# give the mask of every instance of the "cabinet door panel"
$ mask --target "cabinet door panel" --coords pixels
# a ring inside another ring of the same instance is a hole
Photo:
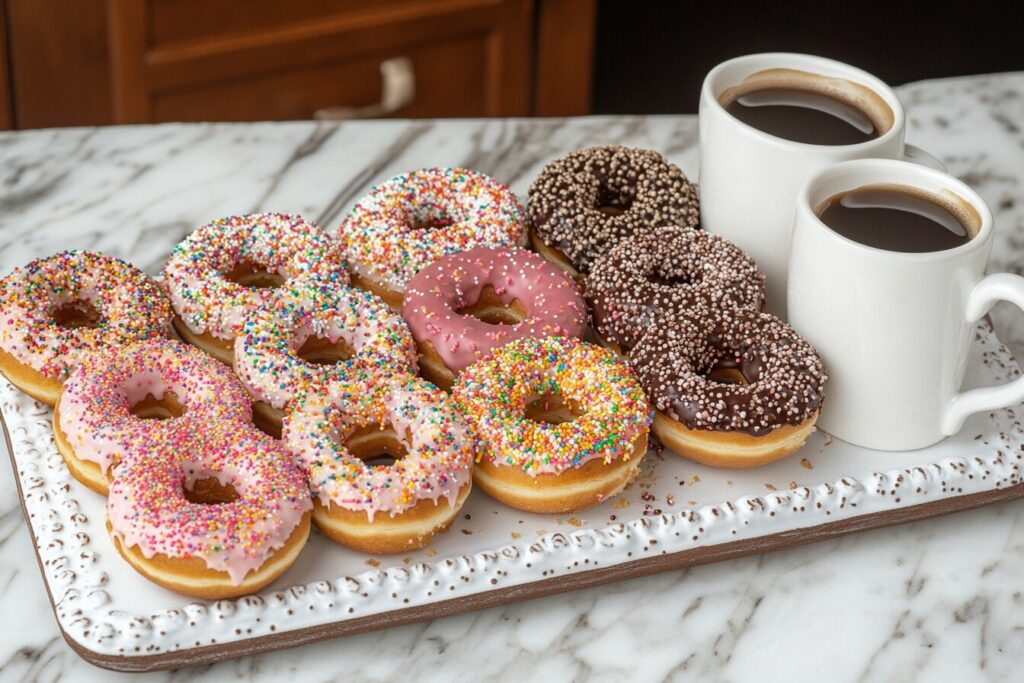
[[[276,29],[289,24],[328,20],[333,18],[399,11],[410,6],[436,4],[436,0],[235,0],[148,0],[149,11],[146,26],[146,46],[152,47],[174,43],[183,43],[219,36],[223,37]]]
[[[380,62],[393,57],[405,57],[410,60],[415,81],[415,92],[411,103],[392,114],[402,117],[482,116],[486,114],[485,83],[486,74],[484,68],[488,46],[486,36],[471,36],[461,40],[415,48],[406,52],[374,53],[350,60],[304,68],[283,70],[220,83],[204,83],[196,87],[171,90],[155,93],[152,105],[152,118],[156,121],[253,120],[309,119],[319,110],[338,107],[365,107],[381,101],[381,78]]]
[[[34,128],[79,125],[111,124],[113,115],[107,41],[106,7],[104,0],[6,0],[10,66],[14,119],[18,128]]]
[[[533,2],[529,0],[441,0],[433,2],[387,2],[362,11],[345,12],[311,21],[289,21],[278,26],[159,45],[148,45],[146,29],[153,21],[156,0],[109,0],[114,108],[115,120],[124,123],[179,119],[214,118],[233,120],[303,118],[322,107],[370,104],[380,96],[379,62],[398,55],[412,58],[417,76],[416,98],[406,116],[522,115],[529,114]]]

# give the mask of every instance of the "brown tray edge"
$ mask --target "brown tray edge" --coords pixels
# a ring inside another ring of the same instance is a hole
[[[199,665],[312,643],[327,639],[373,631],[512,603],[682,568],[774,551],[829,539],[852,533],[910,522],[975,508],[1024,496],[1024,482],[1010,487],[964,495],[760,537],[701,547],[529,583],[387,612],[228,643],[203,646],[186,650],[139,656],[102,654],[84,647],[65,632],[57,618],[55,602],[47,582],[35,535],[30,523],[7,425],[0,412],[0,420],[21,505],[45,589],[61,634],[72,650],[87,662],[106,669],[125,672],[144,672]]]

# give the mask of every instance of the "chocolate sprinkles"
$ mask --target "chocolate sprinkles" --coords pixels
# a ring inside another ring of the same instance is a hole
[[[814,348],[791,327],[772,315],[744,309],[724,309],[717,312],[717,320],[698,323],[692,318],[680,318],[655,327],[642,337],[631,353],[630,361],[647,395],[657,409],[691,429],[718,431],[736,431],[761,436],[784,424],[798,425],[813,415],[821,406],[827,374]],[[729,384],[708,377],[709,372],[731,370],[740,374],[743,381]]]
[[[607,254],[595,262],[586,282],[587,298],[592,307],[594,327],[603,340],[617,344],[624,351],[631,349],[648,329],[662,319],[727,307],[739,307],[760,310],[764,302],[765,277],[752,258],[724,238],[688,227],[669,226],[635,234],[624,239]]]
[[[579,272],[586,274],[595,260],[606,253],[622,239],[637,232],[664,225],[699,226],[698,200],[695,188],[682,171],[655,151],[613,146],[586,149],[571,153],[547,165],[530,187],[528,201],[528,211],[533,229],[546,244],[559,250]]]

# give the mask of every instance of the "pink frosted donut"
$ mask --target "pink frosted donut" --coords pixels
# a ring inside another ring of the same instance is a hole
[[[345,380],[355,368],[367,369],[380,366],[389,371],[410,372],[415,371],[415,347],[408,328],[403,319],[375,295],[348,286],[308,282],[292,288],[272,305],[257,312],[246,323],[235,345],[235,372],[257,402],[255,408],[258,417],[269,422],[269,431],[279,430],[282,411],[311,389],[318,391],[329,383]],[[300,349],[308,343],[318,346],[322,361],[334,360],[339,352],[339,342],[348,358],[328,364],[310,362],[301,358]]]
[[[354,383],[333,383],[325,394],[312,398],[285,418],[282,440],[304,469],[315,500],[313,518],[319,529],[334,541],[365,552],[386,553],[412,550],[426,545],[433,535],[448,528],[469,492],[474,451],[472,435],[450,396],[414,375],[377,375],[371,390]],[[363,461],[384,452],[398,459],[391,464],[377,467]]]
[[[375,187],[355,205],[339,229],[342,247],[353,271],[353,284],[377,293],[396,309],[401,309],[401,297],[409,280],[420,270],[442,256],[481,246],[509,246],[522,243],[525,237],[525,217],[523,208],[507,186],[486,175],[459,168],[427,168],[400,175]]]
[[[308,539],[311,503],[305,479],[288,455],[274,440],[245,425],[226,422],[206,424],[203,429],[155,432],[153,441],[139,443],[134,453],[115,467],[107,504],[108,528],[122,557],[149,579],[179,593],[215,600],[252,593],[274,580],[290,566]]]
[[[179,429],[202,431],[206,425],[223,423],[246,424],[251,422],[250,403],[245,391],[227,367],[197,349],[176,341],[157,339],[144,342],[124,349],[90,357],[79,366],[64,385],[60,398],[54,410],[54,428],[56,445],[76,478],[90,488],[104,494],[108,489],[110,468],[125,457],[140,443],[151,443],[161,434]],[[146,405],[149,413],[166,419],[145,419],[132,411],[136,405]]]
[[[421,366],[426,377],[442,387],[449,388],[455,376],[465,368],[494,349],[520,338],[540,338],[554,336],[581,337],[586,324],[586,308],[577,285],[569,275],[537,255],[520,248],[499,249],[480,247],[441,258],[419,272],[410,282],[406,292],[403,314],[419,347]],[[474,310],[482,317],[504,318],[504,322],[491,323],[467,313],[467,309]]]
[[[98,253],[83,251],[65,251],[49,257],[35,260],[0,280],[0,372],[26,393],[51,405],[56,402],[62,384],[74,368],[88,355],[151,338],[168,336],[171,313],[169,302],[159,286],[146,274],[125,261]]]
[[[223,218],[201,227],[175,246],[163,271],[166,287],[177,316],[173,324],[181,338],[230,364],[233,340],[241,333],[244,322],[259,308],[274,304],[288,288],[313,277],[344,284],[349,281],[343,257],[335,241],[314,224],[294,215],[265,213]],[[277,282],[253,282],[248,279],[262,271]]]

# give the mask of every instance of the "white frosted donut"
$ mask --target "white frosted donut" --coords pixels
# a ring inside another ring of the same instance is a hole
[[[55,405],[62,384],[77,365],[90,355],[147,339],[168,336],[171,313],[170,304],[158,284],[140,270],[125,261],[99,253],[83,251],[67,251],[36,260],[14,270],[0,281],[0,372],[26,393],[51,405]]]
[[[595,505],[621,490],[636,473],[638,465],[646,453],[648,430],[652,417],[642,389],[627,364],[610,350],[569,337],[519,338],[465,369],[453,387],[453,396],[477,435],[480,458],[474,470],[474,481],[491,496],[511,506],[531,512],[564,513]]]
[[[347,286],[308,282],[291,288],[272,304],[256,312],[245,324],[235,343],[235,372],[253,398],[281,411],[310,390],[319,391],[332,382],[347,381],[354,370],[366,371],[381,366],[391,371],[412,372],[415,368],[416,350],[410,331],[401,317],[373,294]],[[331,364],[318,364],[303,359],[298,351],[311,337],[332,345],[341,343],[352,356]]]
[[[480,246],[503,247],[522,243],[525,233],[525,214],[517,199],[507,186],[486,175],[459,168],[428,168],[400,175],[377,186],[357,202],[339,229],[342,247],[352,269],[354,283],[375,292],[397,308],[401,306],[401,295],[410,279],[422,268],[443,256]]]
[[[290,287],[305,280],[316,278],[343,284],[349,282],[343,259],[335,241],[314,224],[292,215],[265,213],[223,218],[200,227],[174,248],[163,271],[166,287],[176,314],[175,326],[182,338],[230,363],[230,343],[241,333],[244,322],[260,307],[271,305]],[[240,269],[252,268],[279,276],[281,284],[275,287],[247,286],[234,281],[228,275]]]
[[[451,398],[444,392],[414,375],[378,375],[372,389],[350,383],[333,383],[325,395],[313,397],[285,418],[282,440],[305,471],[314,499],[313,521],[330,538],[349,547],[376,553],[400,552],[425,546],[433,535],[448,528],[469,492],[474,451],[472,434]],[[386,453],[398,458],[391,465],[373,467],[363,460]]]

